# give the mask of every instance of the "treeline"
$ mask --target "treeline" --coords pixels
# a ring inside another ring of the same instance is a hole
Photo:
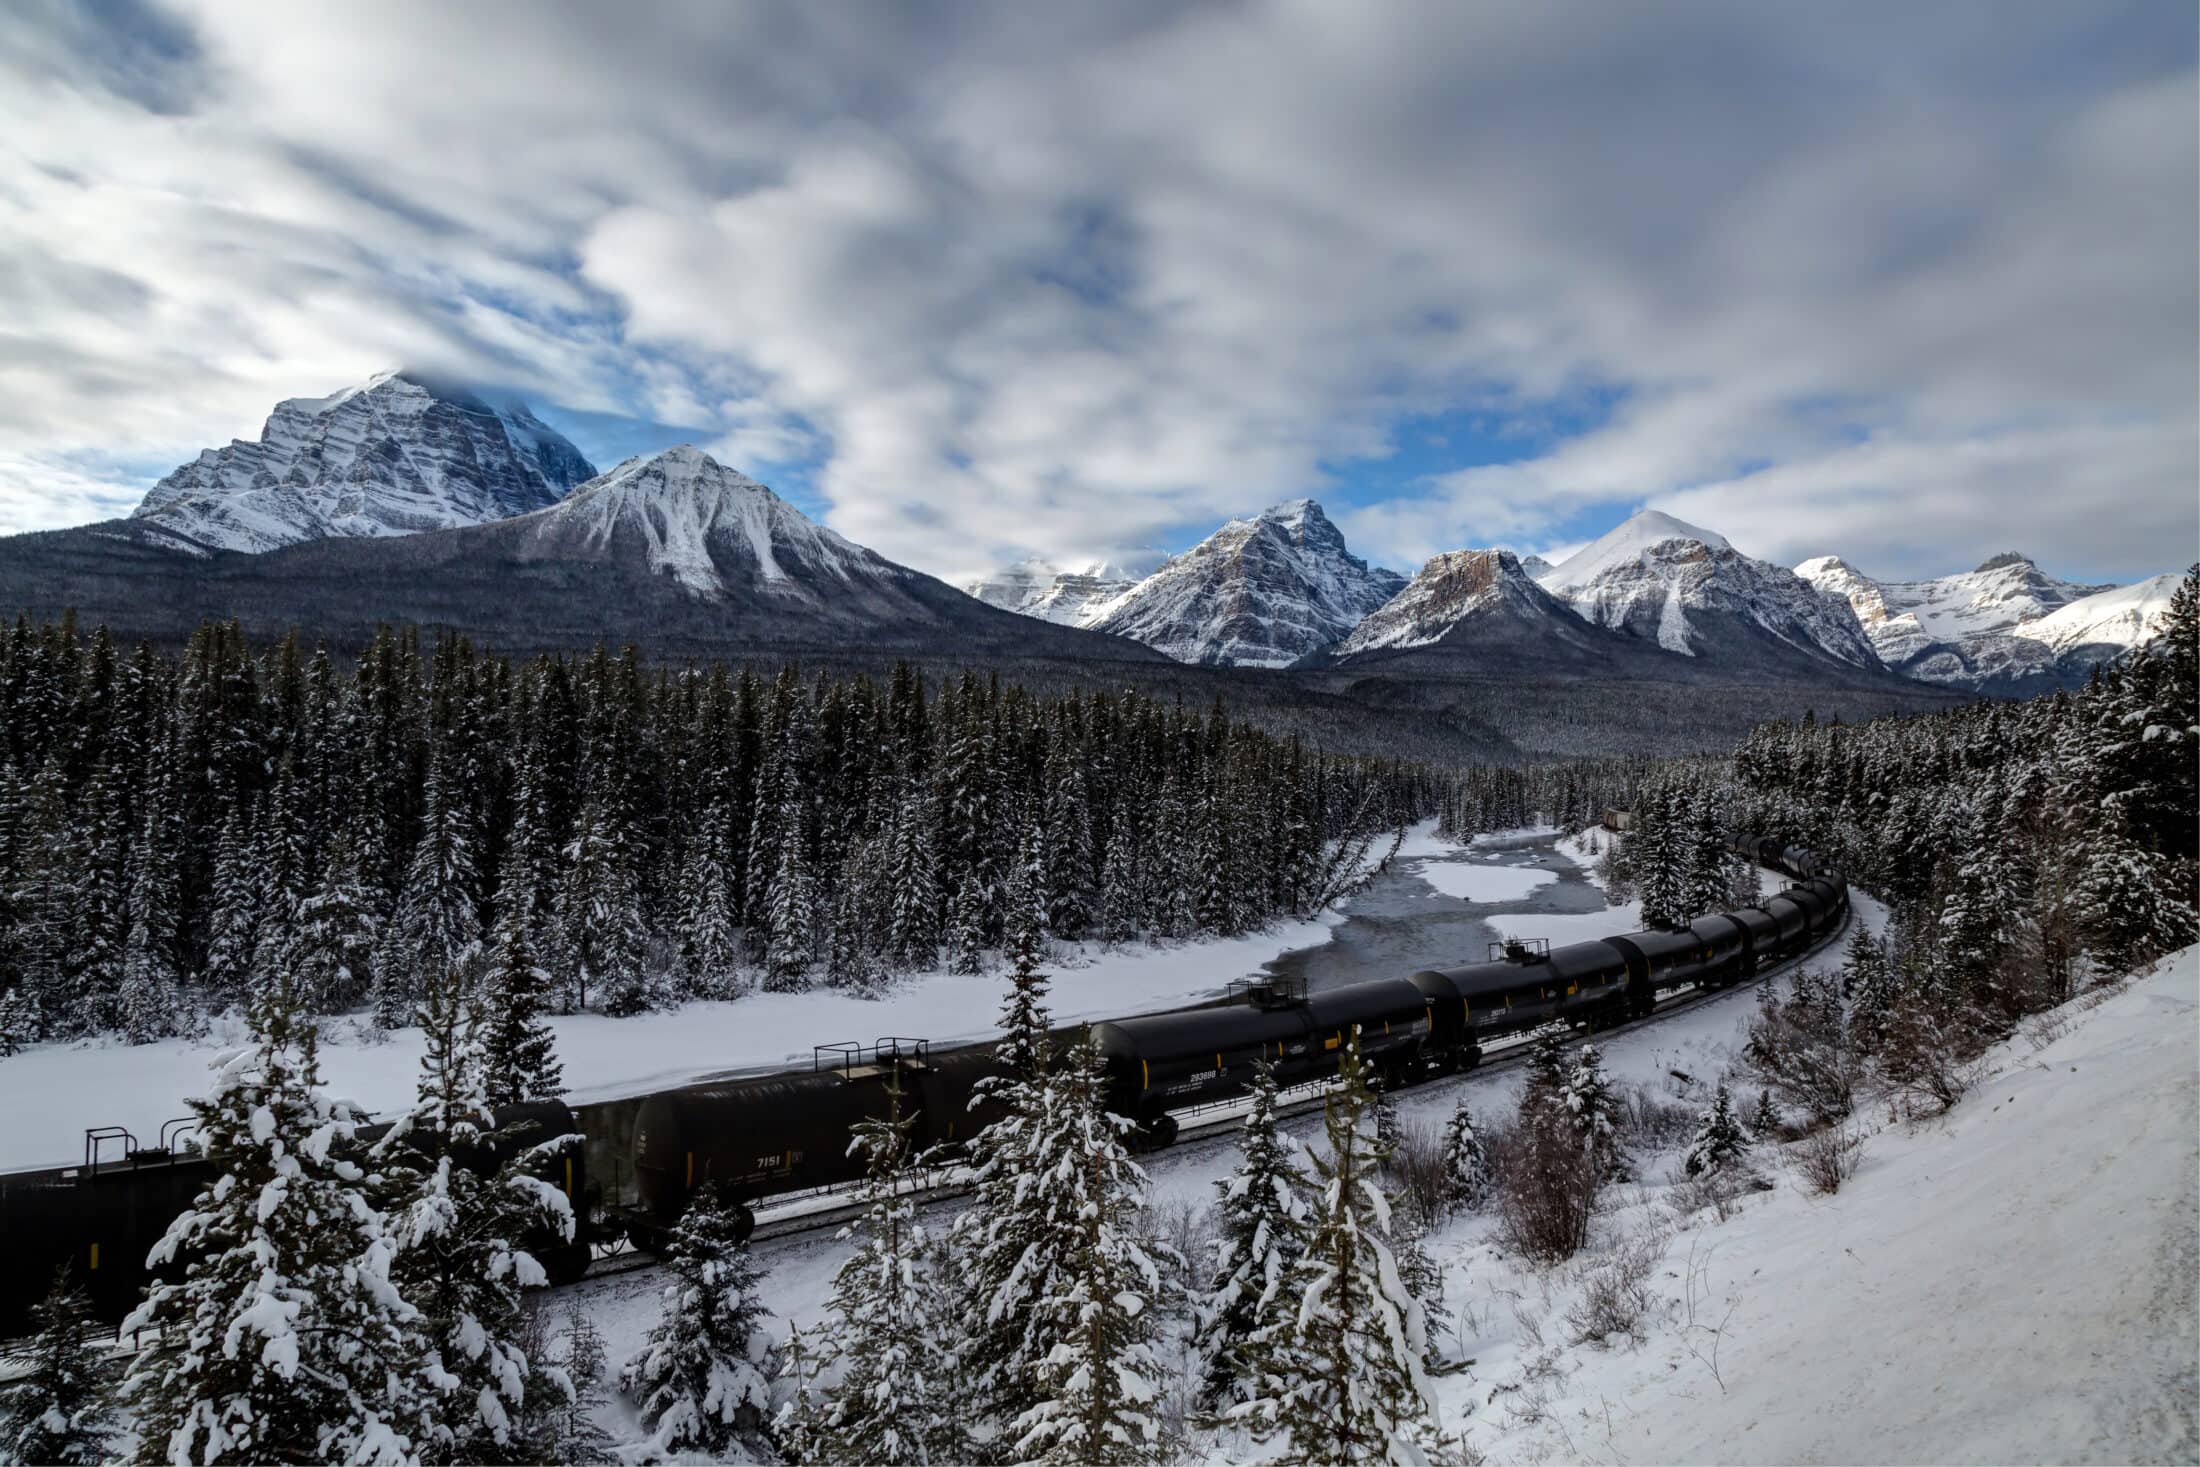
[[[2084,690],[2018,703],[1985,703],[1935,716],[1854,726],[1772,725],[1755,732],[1734,759],[1745,816],[1832,855],[1855,882],[1886,900],[1894,918],[1884,940],[1859,933],[1838,977],[1800,976],[1783,995],[1768,992],[1748,1045],[1748,1065],[1792,1106],[1828,1125],[1847,1116],[1866,1085],[1883,1084],[1929,1111],[1951,1106],[1965,1088],[1968,1061],[2027,1016],[2061,1003],[2096,978],[2118,975],[2200,939],[2200,769],[2200,567],[2181,585],[2158,639],[2098,673]]]
[[[1133,693],[1073,692],[1046,698],[972,674],[934,688],[905,666],[883,682],[711,666],[650,667],[636,649],[514,663],[456,639],[383,631],[350,662],[293,640],[254,650],[234,625],[204,625],[177,658],[72,626],[18,621],[0,651],[0,1044],[111,1029],[143,1042],[245,998],[271,972],[288,972],[309,1012],[369,1005],[385,1025],[407,1023],[427,981],[446,966],[542,963],[554,1006],[626,1014],[678,999],[832,983],[862,990],[942,961],[970,972],[1003,940],[1003,913],[1021,890],[1039,901],[1052,936],[1120,941],[1240,931],[1327,903],[1357,875],[1372,836],[1434,809],[1436,784],[1416,765],[1328,756],[1212,711],[1185,711]]]

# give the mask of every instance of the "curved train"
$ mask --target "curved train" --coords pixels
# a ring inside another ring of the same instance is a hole
[[[1662,993],[1686,985],[1724,987],[1798,955],[1843,925],[1850,902],[1845,879],[1810,850],[1738,831],[1729,849],[1792,878],[1793,885],[1753,906],[1704,917],[1677,931],[1642,931],[1556,948],[1509,941],[1487,961],[1297,995],[1262,985],[1224,1002],[1096,1024],[1112,1110],[1134,1122],[1141,1147],[1164,1147],[1176,1138],[1179,1112],[1243,1095],[1258,1061],[1269,1060],[1286,1086],[1334,1075],[1346,1035],[1357,1024],[1366,1060],[1391,1087],[1473,1067],[1487,1042],[1560,1021],[1593,1030],[1649,1013]],[[558,1281],[577,1279],[604,1246],[655,1245],[698,1187],[711,1182],[742,1204],[854,1179],[861,1168],[846,1145],[853,1124],[885,1113],[889,1080],[898,1079],[918,1146],[956,1145],[994,1119],[974,1092],[994,1069],[992,1041],[935,1049],[922,1041],[887,1038],[870,1045],[821,1046],[808,1070],[727,1079],[629,1099],[573,1106],[553,1102],[500,1110],[484,1167],[538,1141],[575,1135],[548,1177],[574,1201],[581,1234],[568,1245],[538,1239],[539,1255]],[[115,1127],[87,1132],[85,1163],[77,1167],[0,1175],[0,1254],[10,1261],[0,1292],[0,1338],[17,1333],[57,1267],[66,1262],[102,1317],[118,1320],[141,1296],[147,1252],[215,1170],[171,1128],[148,1147]]]

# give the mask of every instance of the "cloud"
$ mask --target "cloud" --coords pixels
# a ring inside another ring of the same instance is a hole
[[[1358,549],[1404,567],[1457,544],[1564,542],[1614,508],[1657,503],[1781,560],[1835,549],[1884,574],[1947,570],[1982,546],[2026,548],[2073,572],[2137,576],[2195,553],[2197,347],[2195,77],[2190,20],[2151,6],[1513,8],[1271,3],[1202,7],[785,7],[390,4],[351,26],[291,5],[21,10],[1,19],[0,292],[0,528],[84,517],[83,465],[162,460],[255,428],[271,403],[408,361],[519,389],[576,410],[686,423],[755,472],[794,472],[850,537],[947,576],[1025,555],[1122,558],[1295,493],[1354,495],[1353,465],[1388,457],[1404,422],[1446,412],[1541,423],[1616,400],[1588,429],[1503,463],[1486,451],[1338,516]]]

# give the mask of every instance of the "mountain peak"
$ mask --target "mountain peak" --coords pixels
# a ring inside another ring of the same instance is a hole
[[[1979,565],[1974,573],[1985,573],[2004,568],[2021,566],[2036,569],[2036,564],[2027,555],[2012,551],[2001,553],[1991,557]]]
[[[175,535],[185,548],[260,552],[305,540],[402,535],[504,519],[549,505],[596,471],[572,444],[522,406],[492,407],[471,391],[399,368],[324,397],[287,399],[275,405],[258,440],[205,451],[155,484],[134,514]]]
[[[1282,667],[1333,643],[1403,587],[1404,578],[1352,555],[1341,533],[1315,500],[1298,498],[1231,521],[1116,598],[1093,609],[1094,628],[1130,637],[1183,662]]]

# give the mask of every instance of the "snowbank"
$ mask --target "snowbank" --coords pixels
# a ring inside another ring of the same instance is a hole
[[[1926,1127],[1882,1126],[1867,1139],[1860,1172],[1830,1199],[1808,1196],[1771,1161],[1778,1186],[1723,1224],[1700,1212],[1669,1238],[1651,1275],[1644,1344],[1568,1346],[1565,1310],[1580,1295],[1578,1272],[1534,1276],[1455,1233],[1441,1255],[1464,1280],[1477,1325],[1457,1348],[1476,1365],[1439,1383],[1447,1425],[1463,1428],[1490,1459],[1718,1462],[2190,1461],[2200,1446],[2200,1348],[2192,1305],[2200,1284],[2200,1088],[2192,1058],[2200,1005],[2200,949],[2190,949],[2088,1012],[2074,1006],[2037,1029],[1993,1052],[1984,1077],[1950,1115]],[[1672,1214],[1645,1197],[1602,1220],[1606,1259],[1621,1232],[1641,1235]]]

